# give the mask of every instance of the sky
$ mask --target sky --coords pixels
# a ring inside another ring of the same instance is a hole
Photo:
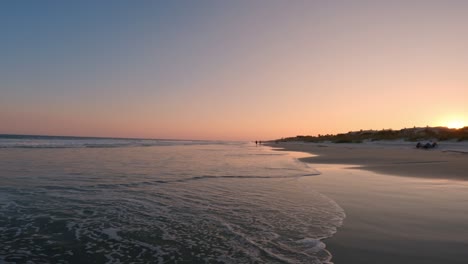
[[[468,1],[281,1],[277,0],[201,1],[99,1],[1,1],[0,9],[0,133],[188,139],[241,140],[263,140],[299,135],[310,135],[345,132],[362,129],[397,129],[416,126],[446,126],[457,123],[468,126]]]

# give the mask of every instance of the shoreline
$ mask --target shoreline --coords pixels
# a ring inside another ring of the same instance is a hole
[[[437,149],[425,150],[416,149],[413,144],[405,142],[388,142],[351,144],[286,142],[267,145],[278,151],[299,152],[316,155],[298,159],[312,164],[313,168],[318,170],[323,174],[317,177],[305,177],[300,180],[313,186],[315,190],[334,200],[344,211],[347,217],[334,235],[323,240],[332,257],[330,263],[341,264],[392,264],[396,263],[427,264],[449,263],[458,264],[466,263],[468,240],[465,235],[468,228],[468,212],[466,208],[466,202],[468,198],[468,177],[465,172],[468,167],[468,156],[464,150],[466,145],[458,143],[454,146],[443,146]],[[459,147],[458,152],[453,152],[454,147]]]
[[[281,142],[276,144],[272,143],[266,144],[278,151],[295,151],[308,153],[314,155],[312,156],[299,159],[307,163],[320,164],[343,164],[355,169],[362,169],[378,173],[398,176],[443,179],[464,180],[468,180],[468,144],[464,143],[451,143],[447,144],[441,143],[439,148],[431,149],[415,149],[414,143],[402,142],[388,142],[351,144],[323,143]]]

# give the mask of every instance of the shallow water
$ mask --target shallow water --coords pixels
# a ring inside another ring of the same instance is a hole
[[[321,240],[331,236],[342,223],[345,216],[343,210],[331,199],[315,191],[312,185],[303,179],[318,176],[317,171],[285,152],[275,152],[268,148],[245,143],[177,141],[127,143],[110,141],[84,142],[79,139],[30,139],[34,143],[14,142],[10,137],[0,150],[0,256],[0,262],[23,263],[30,261],[37,263],[121,263],[189,263],[196,262],[219,263],[326,263],[332,257]]]

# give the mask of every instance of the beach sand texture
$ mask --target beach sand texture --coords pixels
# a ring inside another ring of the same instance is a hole
[[[381,173],[399,176],[412,176],[428,178],[438,178],[468,180],[468,144],[464,143],[440,143],[438,148],[433,149],[415,149],[415,142],[393,142],[351,144],[315,143],[290,142],[282,143],[271,145],[289,151],[297,151],[310,153],[315,156],[302,158],[303,161],[319,164],[348,164],[355,167]]]
[[[427,150],[416,149],[414,144],[407,142],[389,142],[349,144],[287,142],[272,145],[280,150],[306,152],[315,155],[311,157],[303,156],[299,159],[311,163],[312,167],[320,171],[323,175],[303,179],[313,185],[315,190],[333,199],[344,209],[346,216],[344,223],[333,237],[325,240],[328,249],[333,255],[332,262],[336,264],[369,264],[373,263],[386,264],[400,263],[433,264],[445,263],[464,264],[468,258],[468,172],[467,143],[442,143],[439,148]]]

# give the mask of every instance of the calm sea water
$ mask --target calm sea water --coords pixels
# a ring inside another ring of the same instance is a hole
[[[345,215],[342,209],[332,200],[314,190],[314,186],[304,179],[317,176],[318,172],[287,152],[275,152],[267,147],[241,142],[178,141],[71,138],[53,137],[1,136],[0,144],[0,262],[13,263],[238,263],[327,263],[332,257],[321,240],[331,236],[342,223]]]

